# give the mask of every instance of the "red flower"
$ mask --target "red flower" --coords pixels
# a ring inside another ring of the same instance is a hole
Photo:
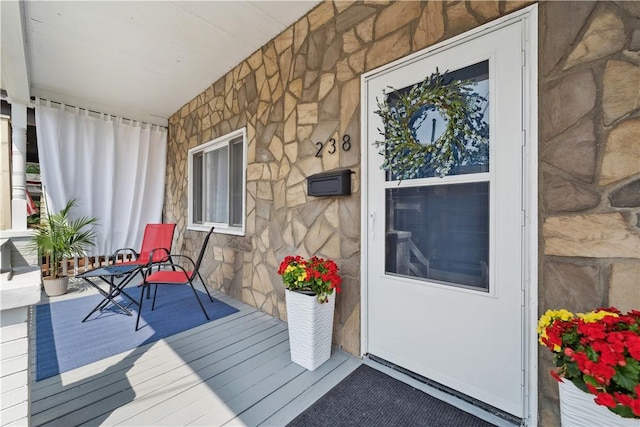
[[[626,406],[630,406],[633,400],[630,396],[618,392],[614,392],[614,396],[617,402],[618,402]]]
[[[598,339],[602,339],[606,338],[605,325],[601,323],[578,323],[578,332],[583,335],[584,339],[593,341]]]
[[[637,360],[640,360],[640,336],[629,333],[625,338],[625,344],[630,353],[631,357]]]
[[[556,371],[552,370],[550,372],[551,376],[557,380],[559,382],[564,382],[562,378],[563,377],[560,377]]]
[[[615,400],[612,395],[611,395],[607,393],[598,393],[597,396],[594,400],[597,404],[605,406],[612,408],[615,408],[617,405]]]
[[[594,400],[597,404],[612,408],[627,408],[626,412],[640,419],[640,379],[637,374],[640,360],[640,311],[632,310],[624,314],[612,306],[576,316],[566,310],[548,310],[540,319],[538,330],[541,343],[550,348],[554,355],[554,362],[558,369],[550,374],[557,379],[561,376],[579,385],[586,385],[588,392],[596,396]]]
[[[318,301],[322,303],[328,301],[328,296],[334,292],[340,292],[341,277],[338,274],[339,269],[334,261],[324,259],[314,256],[307,260],[298,255],[296,256],[286,256],[280,264],[277,273],[282,276],[286,288],[290,290],[301,290],[310,291],[316,294]]]

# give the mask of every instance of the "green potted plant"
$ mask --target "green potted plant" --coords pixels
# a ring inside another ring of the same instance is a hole
[[[97,223],[97,218],[82,217],[75,219],[70,219],[70,212],[76,203],[76,199],[69,201],[60,212],[53,214],[48,213],[40,224],[36,226],[36,233],[33,237],[33,244],[40,256],[49,256],[51,276],[43,278],[45,292],[50,296],[62,295],[68,291],[68,277],[60,274],[61,262],[66,258],[85,255],[85,251],[94,244],[95,234],[92,229],[85,229],[85,227]]]

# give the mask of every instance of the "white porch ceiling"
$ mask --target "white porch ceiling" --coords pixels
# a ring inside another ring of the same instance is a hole
[[[311,0],[265,1],[33,1],[19,2],[2,0],[2,88],[8,92],[9,100],[24,102],[25,93],[59,102],[156,124],[166,125],[168,117],[251,54],[289,26],[320,2]],[[20,49],[25,64],[20,64]],[[16,18],[18,8],[21,19]]]

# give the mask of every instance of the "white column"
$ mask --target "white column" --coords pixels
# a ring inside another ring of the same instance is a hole
[[[11,174],[12,176],[10,157],[11,159],[10,132],[10,127],[9,122],[11,118],[7,115],[0,115],[0,204],[0,231],[5,230],[10,230],[12,225],[11,222]]]
[[[12,230],[27,230],[27,208],[26,185],[26,166],[27,144],[26,132],[27,130],[27,109],[26,105],[17,103],[11,103],[12,144]]]

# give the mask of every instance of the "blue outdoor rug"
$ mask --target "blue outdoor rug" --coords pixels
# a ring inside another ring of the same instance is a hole
[[[152,299],[144,300],[139,331],[134,331],[137,313],[137,306],[132,305],[129,309],[134,315],[129,317],[112,304],[103,312],[95,312],[84,324],[82,320],[102,299],[102,295],[93,295],[36,306],[35,312],[36,330],[36,381],[50,377],[144,345],[206,323],[206,319],[200,308],[191,288],[187,286],[159,286],[155,310],[151,310]],[[214,298],[213,304],[204,292],[199,292],[200,298],[211,320],[215,320],[237,312],[239,310]],[[137,301],[140,295],[141,287],[126,287],[126,291]],[[120,296],[117,300],[125,306],[130,301]]]

